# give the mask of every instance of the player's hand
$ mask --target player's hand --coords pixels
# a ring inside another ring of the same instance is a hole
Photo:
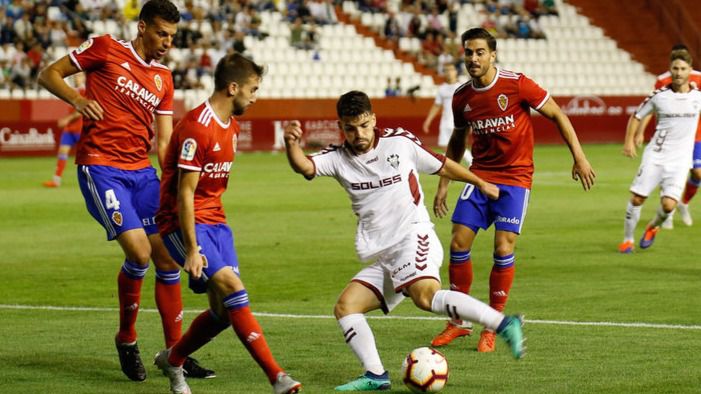
[[[198,252],[193,254],[186,257],[185,262],[183,268],[193,279],[200,279],[204,265],[204,260],[201,254]]]
[[[100,105],[97,101],[81,97],[74,105],[75,109],[84,116],[90,119],[95,120],[102,120],[104,117],[104,111]]]
[[[287,144],[298,144],[301,142],[303,133],[301,126],[301,123],[297,120],[293,120],[284,125],[284,136],[283,134],[284,139]]]
[[[428,134],[429,132],[429,128],[430,124],[424,123],[422,129],[425,134]]]
[[[637,148],[635,144],[627,143],[625,143],[622,152],[623,155],[627,157],[633,158],[637,156]]]
[[[634,143],[636,147],[641,147],[643,144],[644,140],[644,136],[641,132],[640,134],[636,134],[634,138]]]
[[[574,162],[572,170],[572,177],[575,181],[579,180],[581,182],[584,189],[586,191],[590,190],[593,185],[596,176],[594,171],[587,159],[581,159]]]
[[[486,195],[489,199],[494,200],[498,199],[500,191],[498,187],[497,186],[493,184],[488,182],[484,182],[479,188],[482,193]]]
[[[434,203],[433,207],[434,215],[439,218],[442,218],[448,214],[447,198],[448,190],[447,185],[446,187],[442,187],[439,185],[438,189],[434,198]]]

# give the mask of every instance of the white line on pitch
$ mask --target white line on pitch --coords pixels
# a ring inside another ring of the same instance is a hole
[[[673,329],[690,330],[701,330],[701,325],[688,325],[666,324],[647,323],[637,322],[626,323],[616,322],[591,322],[569,321],[545,320],[532,320],[526,319],[525,322],[531,324],[559,325],[582,326],[620,327],[633,328]],[[117,312],[118,308],[90,307],[51,306],[17,305],[7,304],[0,304],[0,309],[23,310],[77,311],[80,312]],[[317,315],[287,314],[260,312],[254,312],[254,315],[264,317],[303,319],[335,319],[330,315]],[[445,320],[445,317],[429,316],[375,316],[371,315],[366,318],[373,319],[398,320]],[[156,313],[158,309],[144,308],[139,311],[150,313]],[[198,313],[200,310],[189,309],[184,311],[188,313]]]

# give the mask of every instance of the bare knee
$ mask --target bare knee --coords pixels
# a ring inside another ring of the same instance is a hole
[[[633,194],[630,201],[633,206],[639,206],[643,205],[647,198],[636,194]]]
[[[435,294],[440,288],[440,284],[437,280],[429,279],[423,279],[412,284],[407,290],[409,296],[417,307],[426,311],[432,311],[432,305]]]

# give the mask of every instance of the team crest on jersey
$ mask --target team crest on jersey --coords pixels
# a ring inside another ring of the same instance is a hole
[[[400,163],[399,162],[399,157],[397,154],[393,154],[389,156],[388,155],[387,160],[389,163],[395,170],[398,169]]]
[[[159,74],[155,75],[154,80],[156,86],[159,92],[160,91],[161,91],[163,83],[162,79],[161,78]]]
[[[80,54],[91,47],[93,43],[93,39],[92,38],[88,40],[83,42],[76,50],[76,54]]]
[[[180,159],[190,161],[194,159],[195,154],[197,147],[197,142],[191,138],[187,138],[183,143],[181,152]]]
[[[112,214],[112,220],[116,225],[121,226],[123,222],[123,219],[121,213],[117,211],[114,211]]]
[[[232,137],[232,141],[233,151],[235,154],[237,151],[237,136],[235,133]]]
[[[500,94],[497,98],[497,103],[499,107],[502,111],[505,111],[508,105],[508,97],[504,94]]]

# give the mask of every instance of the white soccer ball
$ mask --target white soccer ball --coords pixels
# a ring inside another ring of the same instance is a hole
[[[417,393],[427,392],[432,393],[436,393],[443,389],[447,382],[449,373],[449,369],[447,361],[443,354],[433,349],[426,347],[422,347],[414,350],[405,357],[402,366],[402,373],[403,381],[410,391]]]

